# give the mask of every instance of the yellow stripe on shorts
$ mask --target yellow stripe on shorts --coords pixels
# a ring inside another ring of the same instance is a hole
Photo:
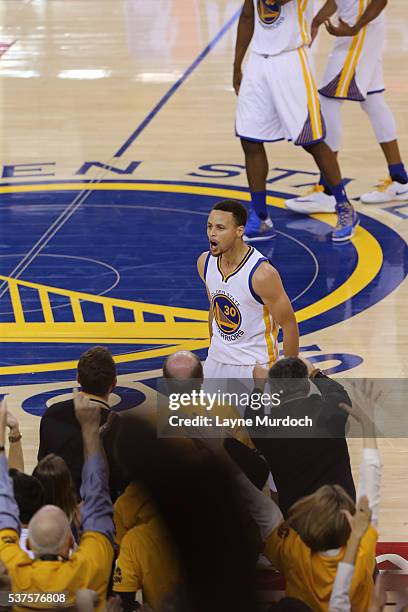
[[[302,68],[304,79],[306,85],[308,102],[308,108],[311,121],[313,140],[317,140],[323,137],[322,120],[321,122],[320,105],[317,89],[312,72],[310,68],[306,52],[303,47],[298,50]]]
[[[308,30],[308,25],[304,14],[308,1],[309,0],[297,0],[298,16],[299,25],[303,44],[306,45],[310,43],[310,38]]]
[[[366,25],[360,31],[353,39],[344,64],[336,91],[335,96],[343,98],[347,97],[347,93],[359,58],[361,53],[366,33]],[[360,0],[358,17],[359,19],[366,7],[366,0]]]

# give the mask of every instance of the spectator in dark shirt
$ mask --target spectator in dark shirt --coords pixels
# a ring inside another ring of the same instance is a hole
[[[111,496],[115,499],[120,488],[120,479],[113,468],[114,463],[112,459],[113,449],[113,439],[115,435],[116,427],[114,416],[119,417],[110,412],[109,397],[116,384],[116,367],[111,353],[104,347],[98,346],[90,349],[81,355],[78,364],[77,379],[82,391],[93,403],[101,408],[100,426],[106,426],[103,436],[103,442],[110,467],[110,486]],[[79,495],[84,457],[81,430],[78,422],[75,416],[73,399],[52,404],[46,411],[41,419],[40,430],[40,442],[38,454],[38,462],[47,455],[53,453],[64,459],[70,471],[76,490]]]
[[[312,430],[292,430],[295,437],[291,437],[291,432],[262,427],[262,437],[257,437],[257,431],[253,431],[253,441],[268,463],[279,494],[279,504],[284,516],[291,505],[301,498],[311,494],[325,484],[340,484],[355,502],[356,497],[345,433],[347,414],[338,407],[339,403],[351,404],[348,394],[341,385],[313,367],[311,363],[298,358],[287,358],[278,361],[269,371],[257,365],[254,369],[255,390],[263,392],[264,384],[269,380],[271,393],[280,393],[281,405],[276,409],[272,409],[274,416],[297,418],[309,416],[313,422]],[[252,416],[261,412],[249,409],[245,416]],[[311,391],[311,381],[316,386],[316,392]]]

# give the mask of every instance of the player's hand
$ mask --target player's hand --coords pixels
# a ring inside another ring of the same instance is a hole
[[[259,382],[264,383],[265,383],[268,377],[268,369],[262,366],[257,362],[254,368],[253,369],[253,378],[255,383]]]
[[[234,66],[233,77],[233,87],[236,94],[237,95],[238,95],[242,79],[242,71],[241,67],[238,67]]]
[[[371,522],[372,513],[366,496],[362,496],[358,501],[355,514],[352,516],[348,510],[342,510],[342,512],[346,517],[348,521],[353,535],[360,540],[364,535],[368,528]]]
[[[328,33],[334,36],[339,37],[352,37],[356,35],[359,30],[355,26],[351,26],[340,18],[339,17],[339,22],[337,26],[333,25],[329,18],[325,22],[325,26]]]
[[[73,395],[75,415],[81,426],[81,428],[96,428],[99,432],[100,418],[100,407],[88,397],[77,389],[73,389]]]
[[[309,47],[311,47],[318,33],[319,29],[321,25],[320,21],[315,17],[312,21],[311,26],[311,43],[310,41]]]

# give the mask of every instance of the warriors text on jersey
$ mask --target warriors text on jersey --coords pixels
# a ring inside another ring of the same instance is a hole
[[[272,364],[276,361],[278,354],[277,339],[278,327],[274,322],[269,311],[252,287],[252,276],[262,261],[268,261],[261,253],[250,246],[241,262],[231,274],[225,276],[220,268],[221,257],[214,257],[209,253],[206,259],[204,271],[205,282],[209,292],[213,317],[213,322],[212,326],[213,334],[208,354],[209,358],[220,363],[239,365]]]

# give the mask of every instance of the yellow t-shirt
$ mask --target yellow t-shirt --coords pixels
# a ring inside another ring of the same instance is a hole
[[[291,597],[298,598],[311,607],[314,612],[327,612],[331,593],[339,562],[343,559],[345,552],[345,547],[335,556],[326,556],[319,553],[313,553],[294,530],[290,528],[286,534],[280,535],[279,527],[270,534],[265,543],[264,554],[277,569],[283,573],[286,579],[286,594]],[[356,560],[354,574],[350,590],[350,600],[353,608],[362,612],[367,609],[371,597],[373,586],[373,573],[375,565],[375,550],[378,534],[374,527],[370,526],[361,541],[360,547]]]
[[[158,517],[154,517],[147,522],[133,527],[122,539],[120,551],[116,564],[113,580],[113,591],[118,592],[137,592],[140,588],[143,593],[143,601],[155,610],[159,609],[164,597],[175,588],[181,580],[181,572],[177,553],[166,528]]]
[[[6,566],[12,582],[13,592],[38,593],[47,593],[68,592],[69,598],[66,605],[74,605],[76,591],[85,588],[94,590],[98,593],[100,600],[97,610],[104,610],[106,601],[106,593],[112,566],[114,553],[112,545],[108,538],[98,532],[88,531],[83,534],[77,549],[68,560],[64,561],[57,560],[53,561],[33,560],[19,547],[19,537],[15,530],[3,529],[0,533],[0,558]],[[30,608],[44,608],[44,604],[29,603]],[[55,608],[55,604],[48,607]],[[14,606],[14,610],[21,609]]]
[[[142,485],[136,482],[132,482],[127,487],[124,492],[116,501],[114,507],[114,511],[115,537],[117,544],[120,544],[126,532],[136,525],[150,520],[156,513],[154,506],[150,499],[149,495],[145,490]]]

